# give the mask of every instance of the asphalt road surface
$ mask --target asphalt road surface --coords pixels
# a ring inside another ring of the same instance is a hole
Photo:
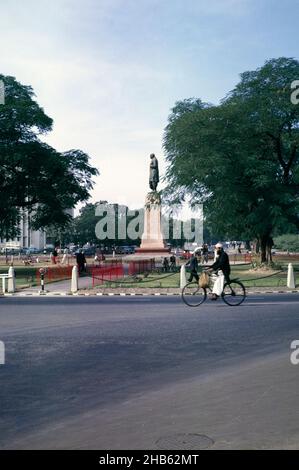
[[[228,307],[222,302],[207,302],[198,308],[188,308],[176,297],[0,298],[0,339],[5,345],[5,364],[0,366],[0,449],[197,449],[201,445],[213,449],[299,448],[299,367],[290,363],[291,342],[299,337],[299,294],[278,295],[250,296],[241,307]]]

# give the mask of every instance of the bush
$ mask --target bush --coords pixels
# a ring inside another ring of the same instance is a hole
[[[299,252],[299,235],[297,234],[286,234],[275,238],[274,241],[274,247],[279,250],[284,251],[295,252]]]

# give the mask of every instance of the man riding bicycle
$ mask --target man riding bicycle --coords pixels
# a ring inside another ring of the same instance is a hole
[[[217,258],[213,265],[207,269],[214,272],[217,276],[213,287],[211,300],[217,300],[221,296],[223,289],[224,285],[224,281],[229,283],[230,279],[230,273],[231,271],[228,254],[225,252],[221,243],[217,243],[215,246],[216,250],[216,254]]]

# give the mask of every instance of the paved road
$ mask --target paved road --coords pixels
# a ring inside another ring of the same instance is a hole
[[[0,298],[0,340],[4,341],[6,349],[6,365],[0,365],[0,448],[96,448],[101,449],[170,448],[177,434],[205,434],[214,441],[212,448],[244,448],[271,447],[299,448],[299,416],[298,401],[299,367],[290,364],[290,342],[299,338],[299,296],[295,294],[250,297],[243,306],[235,308],[219,303],[206,303],[198,309],[190,309],[183,305],[178,298],[126,298]],[[193,448],[187,437],[181,448]]]

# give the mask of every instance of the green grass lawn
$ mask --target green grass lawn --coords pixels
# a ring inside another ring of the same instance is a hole
[[[36,274],[37,270],[44,266],[41,265],[34,266],[13,266],[16,274],[16,288],[23,288],[35,286],[39,285],[39,278],[37,281]],[[0,274],[8,273],[9,266],[0,266]],[[55,280],[55,282],[65,279],[67,277],[63,277],[60,279]],[[47,277],[45,277],[45,282],[47,282]],[[55,269],[55,267],[51,266],[51,268]]]
[[[259,272],[249,272],[250,265],[231,265],[232,271],[231,277],[236,277],[243,281],[246,287],[286,287],[288,260],[283,259],[280,263],[285,272],[270,277],[271,271]],[[138,280],[132,280],[132,278],[127,278],[123,280],[119,280],[115,283],[106,282],[103,287],[123,287],[158,288],[179,288],[180,278],[180,273],[173,274],[165,273],[158,274],[154,273],[146,277],[142,275],[137,275]],[[18,288],[37,286],[36,275],[37,266],[15,266],[16,278],[16,284]],[[299,286],[299,261],[293,263],[297,280],[297,286]],[[0,273],[7,273],[9,266],[0,266]]]
[[[248,267],[239,267],[235,266],[232,270],[231,278],[238,278],[244,283],[245,287],[286,287],[287,281],[287,271],[279,273],[272,276],[273,272],[257,272],[251,271],[253,272],[248,272]]]
[[[284,272],[271,276],[274,271],[256,272],[248,272],[251,266],[245,265],[247,266],[232,265],[231,278],[239,278],[244,283],[245,287],[286,287],[287,277],[287,266],[283,266]],[[142,275],[138,275],[139,280],[130,282],[129,278],[112,283],[108,282],[103,285],[103,287],[127,287],[132,288],[136,287],[145,288],[177,288],[180,284],[180,274],[178,273],[171,275],[163,273],[161,274],[150,274],[147,278]],[[299,286],[299,262],[294,270],[298,269],[297,274],[297,286]],[[187,273],[187,279],[188,277],[188,271]]]
[[[19,288],[25,287],[29,287],[37,285],[36,280],[36,267],[26,266],[14,266],[15,271],[16,275],[16,286]],[[9,266],[1,266],[0,269],[0,274],[8,273]]]

